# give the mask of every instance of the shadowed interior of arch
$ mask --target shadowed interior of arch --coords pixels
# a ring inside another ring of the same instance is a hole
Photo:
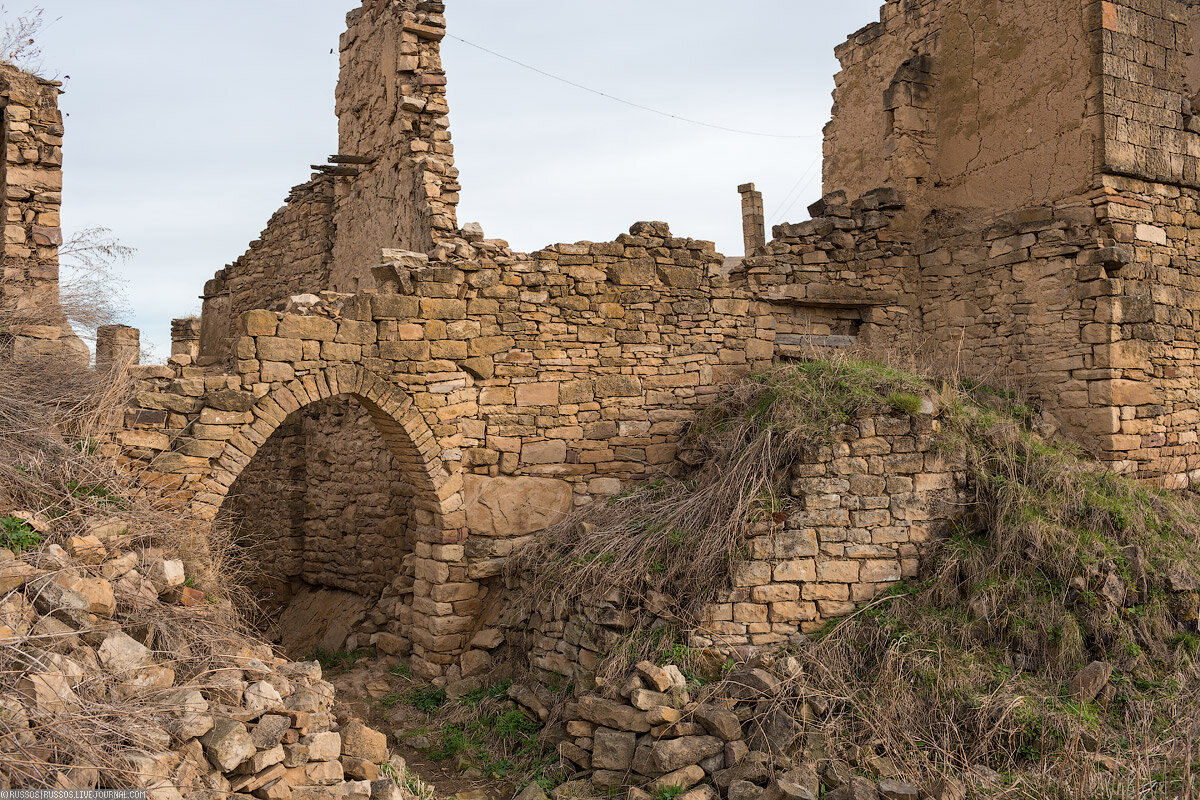
[[[219,524],[230,526],[236,553],[245,562],[258,625],[293,657],[309,657],[316,649],[341,650],[352,630],[376,628],[406,639],[411,617],[414,527],[429,514],[418,508],[424,482],[414,471],[410,442],[393,431],[386,438],[381,431],[391,421],[385,412],[352,395],[342,394],[310,404],[290,414],[261,447],[233,484],[223,505]]]

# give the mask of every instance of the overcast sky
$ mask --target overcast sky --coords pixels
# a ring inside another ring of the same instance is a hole
[[[637,220],[667,220],[676,234],[712,240],[728,255],[742,254],[738,184],[753,180],[764,193],[768,224],[806,218],[805,206],[820,195],[820,133],[830,113],[835,44],[877,17],[881,0],[713,2],[709,0],[611,0],[601,3],[566,0],[447,0],[450,34],[581,84],[669,113],[732,128],[805,138],[769,138],[723,132],[650,114],[559,83],[448,38],[443,45],[457,163],[463,185],[459,222],[480,221],[486,233],[527,251],[560,241],[609,241]],[[198,312],[203,282],[244,251],[293,187],[337,149],[333,94],[337,76],[337,41],[354,0],[44,0],[43,74],[67,82],[61,102],[66,118],[64,229],[106,226],[137,253],[124,267],[131,319],[162,358],[169,353],[169,320]],[[27,6],[8,1],[9,13]]]

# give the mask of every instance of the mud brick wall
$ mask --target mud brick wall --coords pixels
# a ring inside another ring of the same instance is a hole
[[[839,427],[833,444],[819,448],[807,458],[792,465],[789,502],[784,523],[764,523],[747,544],[748,557],[736,570],[733,589],[704,611],[701,622],[690,635],[691,644],[731,649],[784,644],[850,613],[900,581],[919,577],[921,556],[927,545],[943,535],[966,501],[966,475],[961,466],[936,450],[935,442],[942,423],[941,414],[927,400],[924,413],[913,415],[873,415]],[[576,680],[595,669],[640,617],[644,621],[658,613],[636,600],[613,596],[602,602],[540,609],[525,617],[510,608],[505,620],[511,644],[528,650],[534,668]]]

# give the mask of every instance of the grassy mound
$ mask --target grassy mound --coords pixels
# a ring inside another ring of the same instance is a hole
[[[530,596],[537,601],[608,597],[647,598],[654,592],[683,628],[693,609],[727,587],[748,526],[764,514],[780,512],[781,483],[791,462],[825,443],[836,426],[865,413],[890,410],[917,412],[923,397],[934,396],[946,413],[940,447],[966,465],[974,495],[956,531],[926,552],[921,580],[899,588],[784,654],[800,663],[780,701],[806,725],[795,745],[797,757],[877,774],[895,772],[933,787],[941,776],[958,776],[988,797],[1067,798],[1169,797],[1184,793],[1200,760],[1200,711],[1196,579],[1192,564],[1200,564],[1200,514],[1190,495],[1154,491],[1108,471],[1074,446],[1038,435],[1036,413],[1014,397],[965,382],[931,382],[915,375],[857,360],[782,365],[736,389],[694,426],[684,445],[698,455],[696,471],[682,480],[665,481],[578,513],[525,553],[514,568],[547,576]],[[1090,687],[1075,677],[1093,662],[1102,679]],[[646,656],[646,647],[629,646],[613,657],[617,662]],[[669,642],[671,638],[636,629],[630,642]]]
[[[659,597],[657,605],[684,620],[728,585],[744,540],[756,523],[783,509],[787,470],[809,450],[827,444],[835,428],[867,413],[897,411],[916,414],[930,388],[921,378],[896,369],[854,359],[835,362],[811,362],[775,369],[730,390],[722,400],[709,407],[691,427],[680,446],[684,460],[697,466],[685,478],[657,480],[610,500],[579,509],[511,559],[507,569],[524,577],[530,607],[582,598],[596,599],[615,594],[636,598]]]

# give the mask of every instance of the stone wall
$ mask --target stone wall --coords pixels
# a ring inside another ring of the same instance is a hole
[[[235,332],[235,321],[239,315],[253,308],[268,307],[291,296],[328,285],[331,278],[332,263],[334,186],[332,177],[319,177],[292,190],[284,207],[274,215],[259,237],[240,258],[219,272],[205,285],[199,354],[210,361],[224,361],[230,357],[230,344]]]
[[[689,642],[692,646],[743,650],[800,641],[798,635],[817,631],[830,620],[845,616],[902,580],[918,578],[924,548],[944,534],[949,523],[960,515],[967,496],[964,469],[935,447],[942,420],[932,403],[926,400],[923,414],[873,415],[839,427],[832,443],[792,466],[788,505],[747,542],[747,558],[737,566],[733,588],[704,610]],[[510,610],[506,622],[510,643],[521,652],[529,652],[532,666],[543,672],[582,682],[640,618],[643,624],[660,612],[651,602],[614,595],[599,601],[535,609],[526,616]],[[510,588],[517,589],[522,580],[510,578]]]
[[[60,213],[62,199],[63,119],[57,105],[62,83],[42,79],[6,64],[0,64],[0,131],[5,151],[0,166],[0,184],[3,188],[4,222],[3,248],[0,252],[0,311],[21,324],[20,330],[10,330],[1,344],[5,355],[89,358],[87,348],[78,340],[68,323],[59,297],[59,249],[63,242]]]
[[[357,175],[338,179],[337,234],[334,249],[335,270],[330,284],[319,287],[354,293],[375,286],[369,268],[377,264],[382,248],[425,252],[457,228],[458,176],[450,137],[445,75],[439,50],[446,26],[443,3],[390,0],[386,2],[369,2],[347,16],[348,29],[341,39],[341,73],[336,96],[339,121],[339,152],[363,162]]]
[[[304,460],[307,465],[303,531],[305,543],[303,580],[310,584],[334,587],[374,598],[403,571],[404,557],[414,549],[408,532],[412,490],[368,415],[357,402],[329,399],[308,409],[303,416]]]
[[[1195,53],[1194,33],[1191,24],[1198,19],[1193,4],[1176,0],[1104,0],[1100,2],[1101,54],[1103,73],[1104,169],[1107,173],[1191,187],[1200,186],[1200,120],[1196,119],[1192,98],[1199,89],[1193,69]]]
[[[837,77],[832,121],[826,128],[824,181],[826,193],[844,189],[852,198],[884,184],[904,192],[914,212],[949,207],[1006,210],[1054,200],[1087,189],[1099,158],[1100,140],[1098,58],[1094,55],[1100,11],[1095,0],[1020,0],[1016,2],[947,4],[930,0],[890,0],[881,8],[880,21],[858,31],[835,51],[843,67]]]

